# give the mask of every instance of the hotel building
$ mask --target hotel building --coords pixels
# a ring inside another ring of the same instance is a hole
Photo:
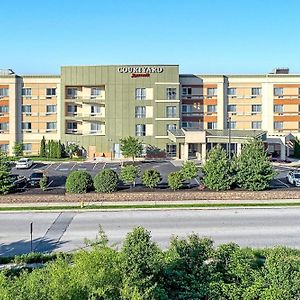
[[[292,152],[291,141],[300,134],[300,75],[291,74],[285,69],[276,70],[272,73],[261,75],[201,75],[179,74],[179,65],[122,65],[118,66],[62,66],[60,75],[17,75],[11,70],[0,70],[0,149],[12,155],[14,144],[19,142],[23,144],[25,154],[38,154],[40,141],[44,135],[47,140],[61,140],[65,143],[76,142],[85,149],[87,156],[121,157],[120,146],[120,138],[128,136],[137,136],[146,145],[150,145],[166,151],[168,156],[186,159],[194,157],[205,159],[205,152],[217,143],[221,143],[225,147],[230,147],[233,152],[240,152],[243,143],[256,136],[266,142],[270,153],[276,152],[283,159]]]

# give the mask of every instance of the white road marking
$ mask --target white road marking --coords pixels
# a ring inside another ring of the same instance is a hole
[[[32,167],[33,170],[37,165],[38,164],[34,164]]]
[[[79,171],[85,171],[87,169],[85,168],[78,168]]]
[[[51,180],[49,184],[48,183],[47,187],[51,187],[50,186],[53,182],[53,180]]]
[[[104,169],[107,163],[108,162],[105,162],[102,169]]]
[[[278,181],[282,184],[286,186],[286,187],[290,187],[290,186],[286,184],[286,183],[279,179],[275,179]]]
[[[92,169],[94,170],[96,167],[98,163],[99,162],[95,163]]]
[[[198,183],[196,184],[200,185],[200,183],[198,179],[196,178],[193,179]]]
[[[54,164],[52,163],[51,164],[47,164],[49,165],[44,169],[46,170],[52,166]]]
[[[56,170],[62,165],[60,164],[59,163],[55,169]]]
[[[59,171],[68,171],[70,169],[66,168],[63,168],[59,169]]]
[[[72,171],[75,166],[76,164],[76,162],[71,168]]]

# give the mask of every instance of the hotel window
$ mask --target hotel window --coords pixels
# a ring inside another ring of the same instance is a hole
[[[228,128],[232,129],[236,129],[236,121],[232,121],[228,122]]]
[[[91,90],[91,97],[97,97],[101,96],[101,88],[97,87],[92,87]]]
[[[77,114],[77,106],[75,105],[68,105],[67,108],[67,113],[70,114],[74,115]]]
[[[177,95],[176,91],[176,88],[166,88],[166,94],[167,100],[175,100],[176,98],[176,93]]]
[[[67,90],[67,99],[75,99],[77,98],[77,94],[78,90],[76,87],[68,87]]]
[[[27,97],[31,97],[32,95],[32,89],[30,88],[22,88],[22,96]]]
[[[47,121],[46,126],[47,131],[55,131],[57,128],[57,123],[55,122],[48,122]]]
[[[283,113],[283,105],[274,105],[274,112],[277,113]]]
[[[8,113],[9,111],[9,107],[7,106],[0,106],[0,113]]]
[[[3,132],[8,131],[9,127],[9,124],[7,123],[0,123],[0,132]]]
[[[251,109],[252,113],[260,113],[262,110],[262,106],[259,104],[253,104],[255,105],[251,105],[252,111]]]
[[[251,94],[252,96],[256,96],[261,95],[261,88],[251,88]]]
[[[211,96],[209,97],[213,96],[217,96],[217,88],[207,88],[207,96]]]
[[[32,150],[32,144],[28,143],[26,143],[22,145],[22,147],[23,151],[27,152],[31,152]]]
[[[193,110],[192,105],[182,105],[182,113],[192,113]]]
[[[9,152],[9,144],[1,144],[0,147],[0,151],[5,153]]]
[[[136,88],[135,91],[135,99],[138,100],[145,100],[146,98],[146,88]]]
[[[46,88],[46,96],[49,97],[56,96],[56,88]]]
[[[7,97],[9,94],[9,89],[7,88],[0,88],[0,98],[5,97]]]
[[[236,88],[228,88],[227,90],[227,94],[231,96],[235,96],[236,94]]]
[[[22,105],[22,113],[31,114],[32,110],[31,109],[31,105]]]
[[[217,122],[208,122],[207,125],[207,129],[216,129],[217,127]]]
[[[274,88],[274,95],[277,96],[282,96],[283,94],[283,88]]]
[[[274,124],[274,129],[277,130],[282,130],[283,128],[283,122],[281,121],[275,121]]]
[[[93,122],[95,123],[91,123],[90,126],[90,133],[94,133],[101,132],[101,123]]]
[[[230,112],[236,112],[236,105],[227,105],[227,111]]]
[[[193,95],[192,94],[192,88],[190,87],[183,87],[182,90],[182,96],[185,97]]]
[[[46,113],[48,114],[52,114],[57,112],[57,106],[55,105],[47,105],[46,108]]]
[[[77,132],[77,122],[67,122],[67,131],[70,132]]]
[[[31,122],[23,122],[22,125],[22,130],[29,131],[33,130],[32,129]]]
[[[135,108],[135,118],[145,118],[146,116],[146,107],[144,106],[138,106],[136,107]]]
[[[209,113],[213,113],[217,112],[217,105],[207,105],[207,112]]]
[[[138,136],[145,136],[146,134],[146,125],[144,124],[137,124],[135,127],[135,135]]]
[[[252,129],[261,129],[262,125],[262,122],[260,121],[252,121]]]
[[[175,157],[176,155],[176,144],[166,144],[166,152],[169,157]]]
[[[101,113],[101,107],[96,105],[92,105],[91,108],[91,113],[92,117],[94,115],[100,115]]]
[[[167,106],[166,109],[166,117],[168,118],[172,118],[176,117],[176,106]]]
[[[171,130],[176,130],[177,126],[176,124],[167,124],[166,127],[166,132],[168,135],[168,131]]]

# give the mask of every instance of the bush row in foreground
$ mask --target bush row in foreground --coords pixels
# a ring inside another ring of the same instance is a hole
[[[173,238],[167,250],[160,249],[151,239],[150,233],[141,227],[138,227],[128,234],[120,250],[108,246],[107,238],[102,231],[97,240],[93,242],[91,251],[82,250],[71,256],[62,255],[52,262],[47,263],[45,268],[13,274],[8,271],[0,273],[0,299],[7,300],[14,300],[66,299],[141,300],[219,299],[250,300],[291,300],[300,298],[300,251],[281,247],[259,251],[249,248],[241,248],[235,244],[225,244],[215,248],[211,240],[192,235],[185,239]]]

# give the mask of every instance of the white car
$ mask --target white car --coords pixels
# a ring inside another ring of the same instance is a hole
[[[32,159],[26,158],[21,158],[18,162],[17,160],[16,167],[18,169],[26,169],[30,168],[33,164],[33,163]]]
[[[300,186],[300,172],[298,171],[289,171],[287,177],[287,181],[291,184],[296,186]]]

